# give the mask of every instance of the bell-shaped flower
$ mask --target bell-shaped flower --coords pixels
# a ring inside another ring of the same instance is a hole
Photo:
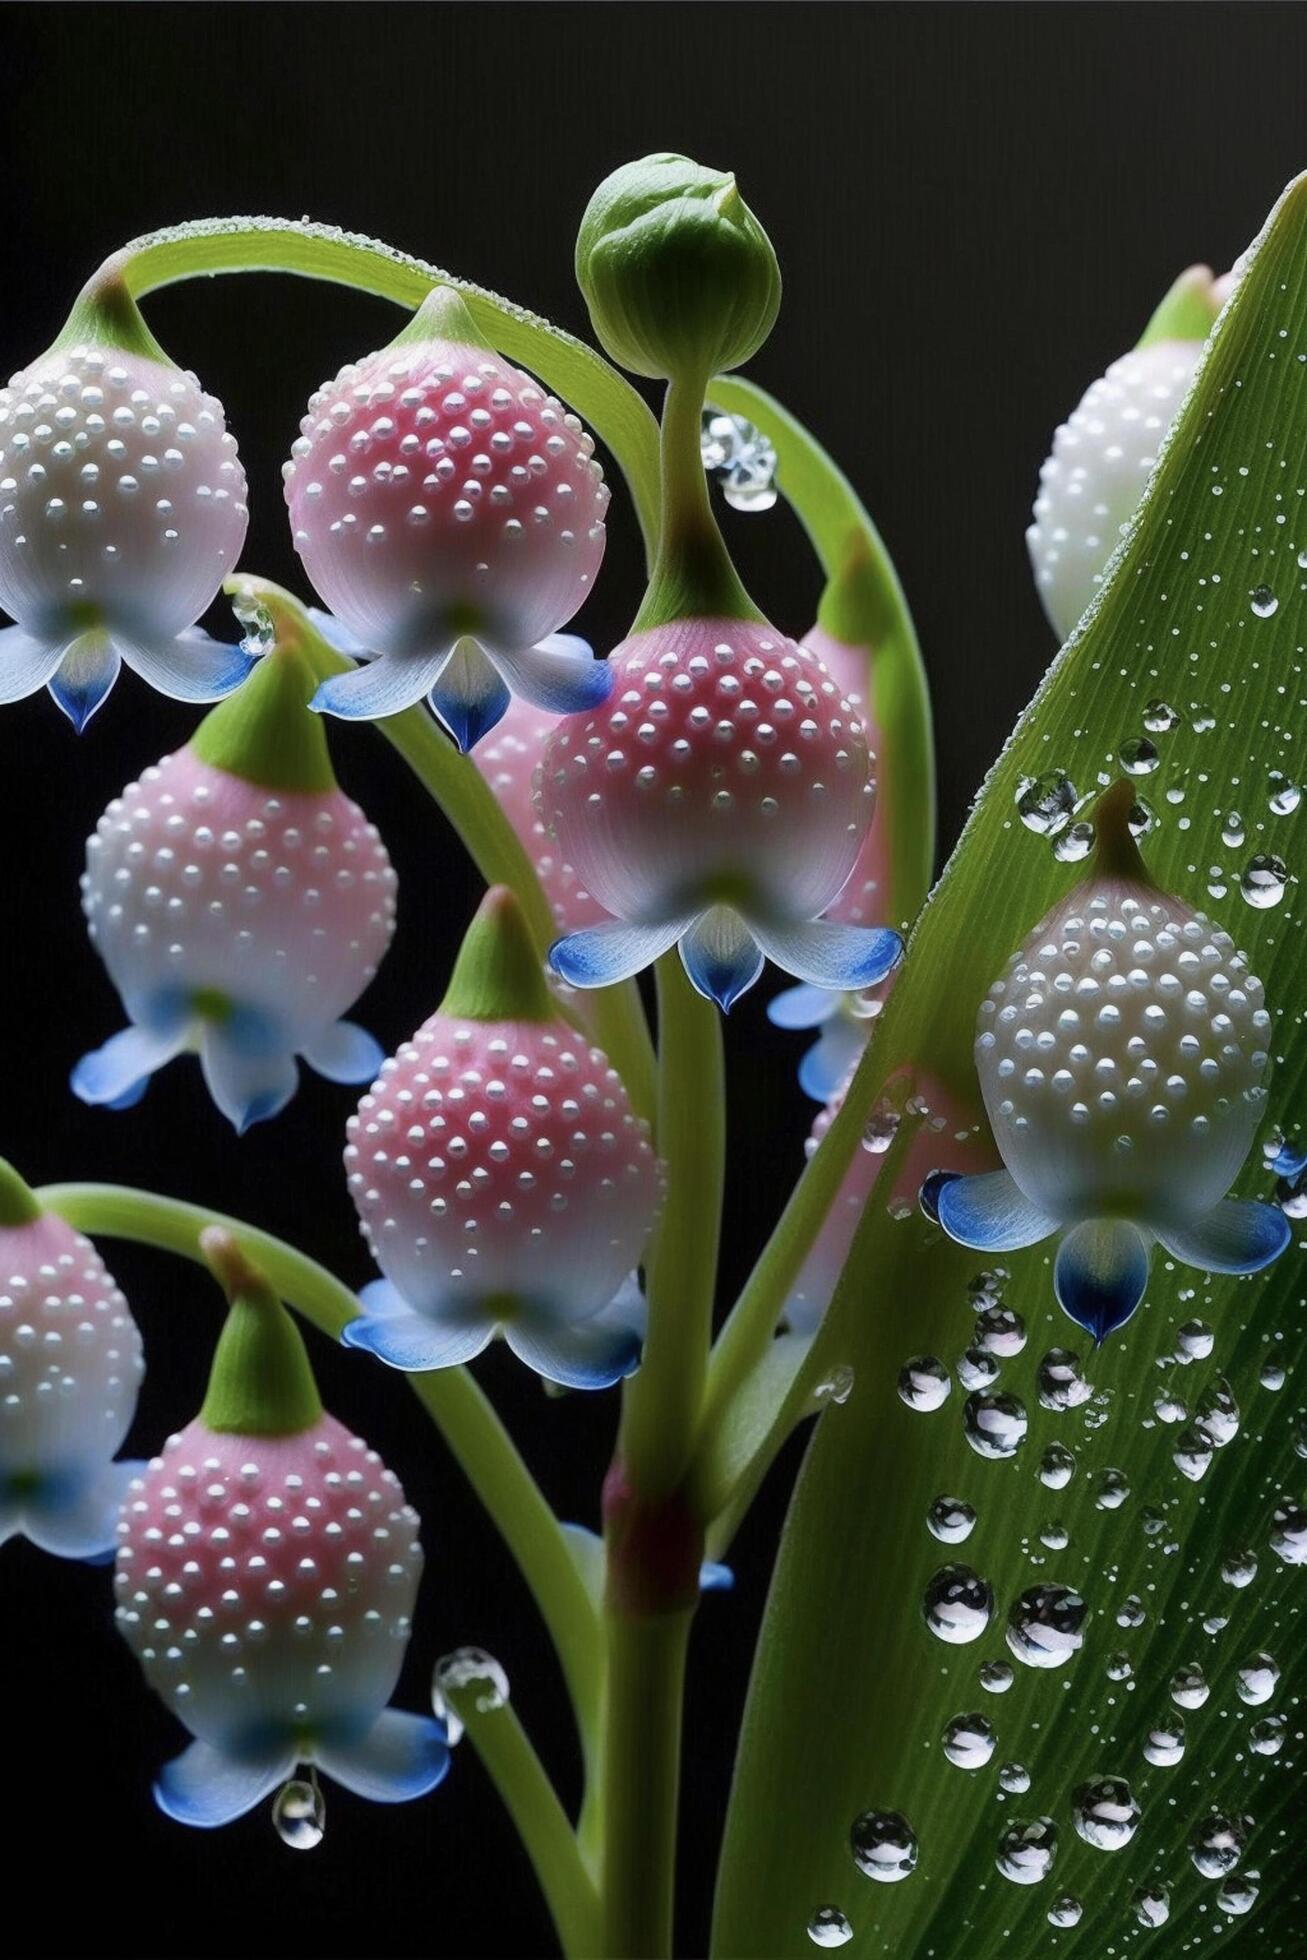
[[[513,694],[552,714],[575,713],[605,699],[612,676],[583,643],[558,632],[587,596],[603,558],[608,493],[590,436],[563,406],[489,347],[455,291],[437,287],[392,344],[343,370],[312,397],[284,475],[294,543],[316,592],[371,658],[354,671],[323,681],[313,704],[321,711],[358,720],[392,715],[425,697],[461,749],[469,750],[502,717]]]
[[[987,1252],[1018,1249],[1060,1234],[1053,1277],[1064,1312],[1100,1341],[1129,1318],[1145,1293],[1152,1243],[1181,1264],[1224,1274],[1258,1271],[1282,1252],[1291,1234],[1276,1205],[1225,1196],[1248,1156],[1265,1109],[1270,1022],[1261,984],[1226,933],[1151,883],[1125,824],[1131,786],[1122,782],[1099,803],[1099,851],[1093,873],[1038,926],[981,1003],[975,1052],[979,1081],[1004,1170],[940,1182],[933,1195],[939,1221],[954,1239]]]
[[[1163,302],[1140,343],[1111,364],[1054,434],[1052,452],[1041,467],[1039,488],[1026,538],[1040,599],[1059,641],[1065,641],[1101,587],[1104,569],[1140,501],[1169,426],[1189,390],[1210,327],[1229,290],[1229,278],[1214,280],[1209,268],[1197,265],[1181,276]]]
[[[245,477],[220,403],[172,363],[153,339],[125,290],[109,285],[83,297],[55,346],[0,388],[0,605],[17,623],[0,631],[0,703],[17,701],[45,685],[79,732],[107,697],[124,663],[160,692],[184,701],[213,701],[240,684],[253,662],[245,649],[213,641],[195,626],[239,556],[247,525]]]
[[[179,1822],[211,1828],[239,1818],[286,1783],[301,1762],[314,1766],[355,1794],[380,1802],[401,1802],[432,1790],[449,1767],[444,1723],[388,1708],[404,1658],[423,1563],[418,1519],[394,1475],[364,1442],[323,1411],[300,1334],[283,1307],[226,1233],[213,1228],[200,1241],[232,1300],[203,1408],[134,1482],[122,1513],[115,1579],[118,1625],[156,1692],[196,1739],[162,1771],[154,1790],[159,1807]]]
[[[443,1004],[385,1066],[349,1124],[345,1169],[365,1238],[385,1278],[363,1290],[361,1316],[347,1326],[342,1339],[400,1369],[423,1370],[470,1362],[499,1333],[518,1357],[547,1380],[572,1388],[605,1388],[638,1364],[645,1310],[635,1273],[655,1215],[660,1178],[648,1135],[607,1057],[559,1018],[521,910],[507,889],[489,892],[467,936]]]
[[[675,945],[697,990],[727,1008],[758,979],[766,956],[797,978],[826,989],[860,989],[877,984],[900,958],[902,944],[894,931],[822,919],[853,872],[871,820],[875,790],[873,766],[861,724],[817,656],[762,622],[694,617],[634,633],[609,657],[616,676],[610,702],[589,716],[561,723],[548,741],[540,783],[540,815],[565,860],[612,917],[601,925],[572,932],[550,949],[554,971],[578,987],[602,986],[630,977]]]
[[[44,1212],[21,1178],[0,1159],[0,1545],[17,1534],[58,1556],[101,1562],[113,1555],[119,1506],[139,1463],[113,1460],[132,1423],[144,1367],[140,1335],[126,1301],[92,1245],[55,1214]]]
[[[344,1017],[374,975],[394,930],[396,879],[383,842],[362,811],[335,784],[321,720],[305,708],[314,676],[297,650],[286,647],[266,655],[241,692],[211,712],[189,744],[148,770],[109,805],[89,842],[82,897],[90,935],[121,997],[131,1025],[77,1063],[71,1085],[85,1102],[124,1109],[140,1100],[154,1072],[182,1052],[197,1051],[212,1098],[238,1131],[278,1113],[296,1092],[299,1056],[333,1082],[369,1081],[384,1052],[371,1036]]]

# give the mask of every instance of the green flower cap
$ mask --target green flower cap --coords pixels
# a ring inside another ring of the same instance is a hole
[[[740,195],[733,177],[672,153],[658,153],[620,167],[597,187],[582,219],[576,249],[576,272],[597,335],[611,357],[632,372],[657,380],[679,375],[706,378],[744,364],[767,339],[780,305],[781,277],[771,241]]]
[[[1128,778],[1118,778],[1099,798],[1094,809],[1095,845],[1092,874],[1095,879],[1114,879],[1152,889],[1158,888],[1148,870],[1129,825],[1129,816],[1137,800],[1135,787]]]
[[[228,1297],[230,1309],[217,1346],[200,1419],[214,1433],[275,1437],[298,1434],[314,1426],[323,1416],[322,1406],[304,1343],[294,1321],[258,1268],[244,1255],[232,1234],[222,1226],[211,1226],[200,1235],[200,1247],[206,1262]]]
[[[468,345],[493,353],[494,347],[478,327],[462,295],[453,286],[434,286],[397,335],[387,345],[390,350],[436,340]]]
[[[310,711],[307,704],[317,688],[317,677],[297,644],[284,640],[259,660],[244,683],[206,715],[189,744],[194,754],[206,764],[270,790],[323,793],[337,787],[325,733],[325,718]]]
[[[857,530],[849,535],[840,564],[822,593],[817,616],[819,626],[834,639],[848,646],[873,649],[880,645],[893,629],[896,623],[886,582],[877,565],[865,535]]]
[[[174,369],[176,365],[152,334],[121,275],[100,273],[83,288],[73,305],[65,325],[47,352],[66,351],[82,344],[117,350],[150,360]]]
[[[551,1022],[559,1017],[546,983],[543,964],[519,901],[507,886],[493,886],[487,892],[465,936],[439,1013],[456,1019],[492,1022]]]
[[[1171,340],[1205,341],[1224,301],[1223,282],[1214,278],[1211,268],[1205,265],[1195,265],[1186,269],[1175,281],[1155,311],[1138,343],[1140,348]]]
[[[0,1158],[0,1228],[14,1228],[29,1224],[42,1216],[42,1208],[27,1183],[7,1160]]]

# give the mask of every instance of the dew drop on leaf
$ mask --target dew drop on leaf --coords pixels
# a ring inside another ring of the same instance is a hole
[[[1283,816],[1293,814],[1300,806],[1302,795],[1301,787],[1281,772],[1272,770],[1268,778],[1268,806],[1272,815]]]
[[[1273,1715],[1261,1719],[1249,1729],[1249,1744],[1254,1753],[1263,1756],[1275,1756],[1282,1748],[1285,1740],[1287,1724],[1284,1715]]]
[[[1182,1324],[1176,1335],[1177,1360],[1183,1365],[1209,1357],[1214,1346],[1214,1333],[1211,1327],[1200,1320],[1192,1320]]]
[[[812,1944],[822,1949],[831,1949],[845,1946],[853,1937],[853,1928],[848,1918],[837,1906],[824,1905],[817,1908],[808,1922],[807,1933]]]
[[[1006,1693],[1013,1685],[1016,1673],[1009,1663],[999,1660],[984,1662],[978,1670],[978,1679],[981,1686],[989,1693],[998,1694]]]
[[[975,1391],[968,1396],[964,1406],[964,1434],[972,1450],[986,1460],[1002,1460],[1015,1456],[1028,1434],[1028,1417],[1025,1407],[1014,1394],[1000,1391]]]
[[[1192,1710],[1203,1706],[1209,1698],[1210,1688],[1202,1669],[1196,1662],[1180,1667],[1173,1675],[1170,1684],[1170,1695],[1173,1703],[1184,1709]]]
[[[1026,1343],[1026,1327],[1022,1316],[1013,1310],[999,1305],[987,1307],[976,1316],[973,1345],[1001,1359],[1012,1358],[1021,1352]]]
[[[1258,1561],[1254,1552],[1245,1546],[1228,1552],[1221,1563],[1220,1576],[1224,1582],[1239,1590],[1247,1587],[1257,1575]]]
[[[1016,1658],[1028,1666],[1041,1669],[1053,1669],[1063,1666],[1083,1644],[1083,1628],[1088,1615],[1088,1608],[1083,1598],[1069,1586],[1042,1583],[1023,1592],[1011,1607],[1006,1630],[1007,1645]]]
[[[1260,585],[1252,592],[1250,602],[1252,611],[1257,618],[1264,619],[1272,617],[1278,609],[1278,599],[1272,589],[1265,585]]]
[[[881,1883],[898,1882],[910,1875],[918,1861],[918,1844],[915,1834],[902,1814],[895,1811],[868,1810],[858,1815],[851,1826],[850,1841],[854,1862],[863,1874]]]
[[[941,1739],[941,1746],[948,1761],[958,1767],[970,1771],[975,1771],[985,1766],[993,1756],[997,1740],[995,1727],[983,1714],[958,1714],[947,1723]]]
[[[1253,1881],[1253,1874],[1229,1877],[1218,1886],[1216,1894],[1216,1904],[1221,1911],[1232,1917],[1245,1915],[1253,1908],[1258,1896],[1258,1887]]]
[[[1111,1852],[1122,1849],[1133,1839],[1141,1818],[1141,1811],[1128,1783],[1123,1778],[1102,1775],[1077,1788],[1073,1802],[1073,1820],[1077,1834],[1087,1843],[1097,1849]]]
[[[1040,1883],[1052,1870],[1057,1851],[1058,1833],[1054,1820],[1046,1816],[1029,1821],[1014,1821],[1002,1834],[996,1851],[996,1864],[1000,1874],[1014,1883],[1028,1886]]]
[[[1100,1472],[1094,1492],[1094,1500],[1097,1510],[1118,1510],[1129,1499],[1130,1487],[1125,1473],[1118,1469],[1108,1468]]]
[[[1186,1732],[1183,1718],[1176,1713],[1163,1717],[1149,1729],[1143,1744],[1143,1754],[1149,1763],[1158,1767],[1172,1767],[1183,1759],[1186,1743]]]
[[[1081,1405],[1090,1399],[1093,1390],[1083,1375],[1079,1359],[1071,1350],[1055,1347],[1047,1352],[1038,1364],[1037,1377],[1038,1397],[1042,1408],[1055,1411],[1065,1411]]]
[[[1054,1441],[1046,1447],[1041,1458],[1039,1472],[1040,1481],[1047,1487],[1053,1489],[1064,1489],[1074,1475],[1076,1467],[1076,1457],[1066,1445]]]
[[[956,1373],[963,1388],[969,1390],[988,1388],[998,1379],[1000,1370],[998,1358],[987,1350],[974,1346],[964,1352],[956,1364]]]
[[[975,1526],[977,1515],[975,1510],[970,1504],[959,1498],[941,1495],[932,1502],[927,1515],[928,1529],[936,1539],[946,1543],[961,1543],[968,1537]]]
[[[1056,1928],[1070,1928],[1078,1924],[1083,1914],[1083,1903],[1072,1894],[1065,1893],[1058,1896],[1049,1907],[1046,1915],[1048,1924]]]
[[[1064,828],[1071,818],[1079,798],[1076,788],[1064,771],[1053,769],[1033,778],[1025,777],[1019,782],[1015,799],[1018,815],[1025,827],[1040,835],[1053,837]]]
[[[1241,1700],[1251,1706],[1262,1705],[1273,1697],[1280,1678],[1280,1668],[1273,1656],[1264,1651],[1252,1655],[1238,1667],[1236,1675],[1236,1689]]]
[[[1160,1885],[1139,1886],[1132,1895],[1131,1904],[1133,1914],[1138,1924],[1147,1928],[1159,1928],[1169,1920],[1170,1909],[1169,1893],[1166,1888]]]
[[[909,1408],[918,1412],[933,1412],[941,1407],[951,1392],[951,1377],[941,1361],[932,1356],[917,1356],[904,1363],[897,1380],[897,1390],[900,1400]]]
[[[1174,730],[1180,719],[1178,712],[1166,702],[1158,699],[1153,699],[1146,704],[1142,719],[1145,730],[1151,734],[1165,734]]]
[[[1274,1511],[1270,1547],[1283,1564],[1295,1566],[1307,1565],[1307,1509],[1287,1501],[1279,1504]]]
[[[1071,824],[1055,838],[1053,845],[1054,856],[1061,862],[1080,862],[1087,858],[1093,847],[1095,834],[1093,825],[1085,821],[1078,821]]]
[[[947,1644],[960,1645],[975,1641],[986,1631],[993,1613],[994,1599],[991,1585],[966,1564],[952,1563],[937,1570],[927,1584],[923,1598],[923,1616],[929,1631]]]
[[[1246,1818],[1212,1809],[1196,1826],[1190,1840],[1190,1854],[1193,1865],[1200,1875],[1207,1878],[1221,1878],[1233,1871],[1239,1864],[1245,1850],[1249,1825]]]
[[[433,1689],[438,1690],[447,1702],[453,1692],[473,1691],[476,1713],[489,1714],[506,1707],[510,1698],[509,1679],[501,1664],[485,1651],[469,1645],[451,1652],[437,1661],[433,1678]]]
[[[1015,1761],[1005,1763],[1000,1767],[997,1780],[1001,1789],[1008,1794],[1024,1794],[1031,1786],[1031,1776],[1029,1770],[1023,1765]]]
[[[1282,859],[1271,853],[1257,853],[1251,858],[1241,874],[1240,889],[1244,900],[1255,909],[1270,909],[1279,904],[1283,898],[1288,878],[1287,867]]]

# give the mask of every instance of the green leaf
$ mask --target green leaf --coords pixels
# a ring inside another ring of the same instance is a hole
[[[1259,1873],[1260,1900],[1234,1935],[1292,1952],[1296,1834],[1287,1828],[1301,1781],[1304,1577],[1271,1549],[1276,1504],[1307,1502],[1307,1466],[1295,1449],[1307,1359],[1299,1246],[1259,1279],[1206,1278],[1155,1256],[1149,1294],[1134,1321],[1095,1355],[1054,1305],[1046,1246],[1006,1257],[1005,1302],[1026,1317],[1030,1340],[1001,1376],[1030,1412],[1029,1437],[1014,1459],[985,1462],[964,1441],[960,1385],[933,1415],[909,1411],[895,1389],[905,1359],[928,1352],[952,1364],[970,1340],[969,1280],[984,1261],[872,1203],[816,1349],[819,1366],[852,1366],[853,1396],[821,1417],[793,1502],[753,1678],[720,1876],[714,1951],[721,1956],[810,1955],[809,1917],[829,1903],[852,1920],[851,1955],[1098,1958],[1144,1939],[1130,1903],[1137,1886],[1168,1885],[1171,1920],[1156,1950],[1180,1953],[1225,1925],[1215,1882],[1196,1873],[1187,1850],[1190,1832],[1213,1805],[1253,1818],[1241,1871]],[[1034,924],[1080,874],[1020,822],[1014,803],[1023,779],[1064,770],[1084,795],[1120,774],[1120,744],[1142,733],[1145,704],[1164,700],[1181,716],[1171,733],[1150,735],[1161,760],[1138,785],[1159,818],[1143,849],[1157,883],[1214,914],[1247,949],[1276,1018],[1269,1116],[1289,1130],[1306,1125],[1307,1031],[1298,911],[1304,818],[1270,812],[1269,772],[1301,781],[1307,764],[1302,665],[1307,603],[1307,178],[1281,199],[1221,320],[1100,603],[1063,650],[990,775],[954,856],[921,919],[865,1064],[860,1100],[905,1063],[920,1063],[979,1122],[971,1046],[978,1000]],[[1016,1669],[1010,1692],[990,1695],[977,1683],[980,1663],[1010,1658],[1002,1634],[1011,1601],[1042,1580],[1077,1587],[1091,1607],[1083,1648],[1064,1670]],[[1240,1432],[1195,1485],[1172,1462],[1178,1431],[1155,1416],[1154,1397],[1171,1388],[1192,1407],[1225,1376],[1243,1412]],[[992,1582],[998,1609],[983,1638],[946,1646],[924,1628],[921,1599],[932,1573],[960,1559]],[[870,1808],[904,1813],[919,1840],[919,1864],[901,1884],[869,1883],[849,1854],[850,1823]],[[1134,1839],[1111,1854],[1085,1844],[1073,1828],[1073,1792],[1096,1776],[1126,1777],[1143,1813]],[[1150,1766],[1141,1749],[1150,1727],[1170,1712],[1171,1674],[1193,1660],[1206,1670],[1211,1699],[1186,1714],[1187,1752],[1174,1768]],[[994,1868],[999,1833],[1016,1819],[1054,1818],[1060,1849],[1048,1880],[1018,1887]],[[1093,1399],[1063,1414],[1039,1407],[1035,1370],[1053,1345],[1080,1351]],[[939,1738],[951,1716],[982,1712],[999,1733],[992,1763],[971,1773],[946,1761]],[[1258,851],[1284,859],[1291,878],[1280,905],[1256,910],[1240,897],[1240,874]],[[965,1545],[938,1544],[926,1530],[926,1508],[941,1493],[972,1503],[979,1519]],[[1249,1708],[1236,1692],[1237,1668],[1259,1649],[1274,1655],[1283,1677],[1267,1705]],[[1175,1366],[1177,1327],[1197,1317],[1215,1330],[1211,1358]],[[1040,1455],[1054,1440],[1074,1452],[1075,1477],[1060,1491],[1039,1481]],[[1252,1724],[1281,1710],[1290,1718],[1278,1756],[1249,1749]],[[1222,1562],[1246,1545],[1257,1555],[1257,1576],[1241,1589],[1221,1578]],[[1076,1927],[1052,1929],[1046,1911],[1062,1891],[1084,1902]],[[1106,1470],[1123,1472],[1130,1494],[1116,1509],[1098,1503]],[[1238,1189],[1267,1196],[1270,1182],[1255,1151]],[[1030,1789],[1002,1794],[998,1769],[1023,1764]],[[1270,1348],[1288,1373],[1280,1389],[1260,1385]],[[1233,807],[1244,813],[1245,842],[1222,842]],[[1055,1520],[1070,1534],[1064,1550],[1040,1542]],[[1108,1659],[1125,1653],[1132,1679],[1109,1679]]]

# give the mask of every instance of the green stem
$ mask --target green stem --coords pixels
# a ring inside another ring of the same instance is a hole
[[[582,1861],[574,1832],[535,1750],[510,1703],[487,1709],[478,1706],[479,1692],[476,1686],[461,1690],[443,1686],[442,1693],[461,1721],[507,1810],[540,1884],[567,1960],[598,1960],[603,1951],[599,1928],[599,1903],[595,1887]]]
[[[603,1766],[603,1846],[600,1883],[602,1951],[616,1960],[667,1960],[672,1948],[683,1693],[691,1610],[646,1618],[607,1614],[607,1687]]]
[[[676,377],[667,385],[660,433],[661,487],[660,542],[646,593],[631,630],[635,633],[686,618],[723,618],[758,621],[762,618],[738,577],[713,514],[701,457],[700,435],[704,392],[702,378]]]
[[[468,1371],[457,1368],[410,1376],[410,1385],[432,1418],[502,1536],[536,1602],[556,1648],[570,1691],[587,1759],[595,1747],[603,1648],[597,1616],[559,1525],[492,1406]],[[359,1311],[355,1294],[323,1267],[278,1238],[244,1222],[195,1205],[127,1187],[89,1183],[44,1186],[37,1194],[40,1203],[83,1233],[130,1239],[203,1263],[199,1233],[214,1224],[228,1228],[282,1298],[332,1339]]]
[[[602,437],[626,478],[651,560],[658,536],[658,473],[655,423],[637,391],[597,352],[516,303],[378,241],[312,221],[235,216],[163,228],[132,241],[106,261],[90,285],[118,276],[135,299],[175,282],[222,273],[262,271],[302,276],[349,286],[415,310],[435,284],[453,287],[461,294],[477,326],[506,357],[523,362],[546,381]]]
[[[725,1150],[725,1092],[721,1021],[717,1009],[691,987],[675,949],[659,959],[657,970],[659,1047],[657,1143],[668,1181],[667,1197],[648,1267],[648,1328],[642,1365],[626,1387],[619,1450],[629,1484],[644,1497],[666,1494],[677,1488],[690,1459],[700,1415],[711,1331],[720,1230]]]

